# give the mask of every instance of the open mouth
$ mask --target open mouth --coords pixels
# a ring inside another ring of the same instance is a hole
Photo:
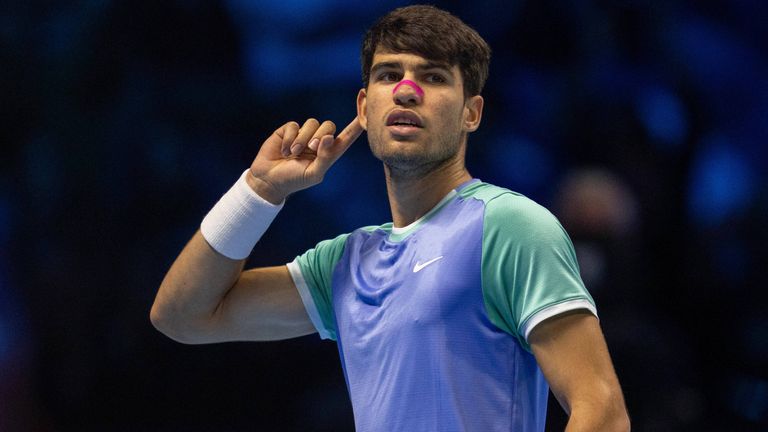
[[[423,124],[421,119],[415,112],[404,110],[395,110],[387,118],[386,125],[404,129],[415,128],[423,128]]]

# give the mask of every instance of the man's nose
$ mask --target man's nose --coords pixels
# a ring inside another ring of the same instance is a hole
[[[405,79],[399,82],[393,89],[393,96],[396,104],[403,105],[419,104],[423,101],[424,92],[418,84],[410,80]]]

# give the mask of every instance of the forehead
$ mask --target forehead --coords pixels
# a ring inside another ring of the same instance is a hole
[[[449,64],[441,61],[433,60],[424,57],[418,54],[405,52],[394,52],[386,50],[378,49],[374,53],[371,65],[373,69],[378,65],[386,64],[392,66],[398,66],[404,69],[424,69],[439,68],[444,69],[454,75],[458,74],[458,66]]]

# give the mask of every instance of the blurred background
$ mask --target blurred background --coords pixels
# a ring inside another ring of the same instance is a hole
[[[169,266],[209,209],[251,161],[263,140],[283,122],[315,117],[346,125],[355,115],[355,96],[360,85],[359,46],[363,32],[380,15],[407,2],[300,1],[7,1],[0,8],[0,399],[0,431],[347,431],[354,426],[335,344],[315,335],[282,342],[185,346],[155,332],[147,317],[157,288]],[[768,429],[768,251],[768,3],[761,0],[715,1],[509,1],[433,2],[466,20],[494,49],[482,128],[470,137],[468,166],[473,176],[523,193],[553,210],[573,237],[584,278],[595,299],[636,431],[747,431]],[[363,136],[318,187],[293,195],[251,259],[251,265],[282,264],[326,237],[390,220],[381,165],[371,156]],[[566,416],[552,403],[548,430],[561,430]]]

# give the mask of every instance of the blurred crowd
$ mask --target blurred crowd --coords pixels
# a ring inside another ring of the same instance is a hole
[[[154,331],[148,311],[163,275],[211,206],[251,161],[263,140],[283,122],[314,117],[346,125],[355,115],[355,96],[360,86],[359,45],[364,30],[380,15],[407,2],[317,1],[135,1],[10,2],[0,7],[0,403],[0,431],[352,430],[351,412],[335,345],[314,335],[289,341],[182,346]],[[493,51],[483,124],[469,139],[468,168],[475,177],[523,193],[551,209],[572,236],[583,277],[594,297],[636,431],[765,430],[768,426],[768,251],[768,26],[768,3],[760,0],[721,1],[647,0],[505,1],[430,1],[461,17],[487,39]],[[283,264],[319,241],[356,228],[390,220],[381,165],[370,155],[363,135],[317,187],[292,196],[250,260],[251,265]],[[566,416],[551,402],[549,430],[561,430]]]

